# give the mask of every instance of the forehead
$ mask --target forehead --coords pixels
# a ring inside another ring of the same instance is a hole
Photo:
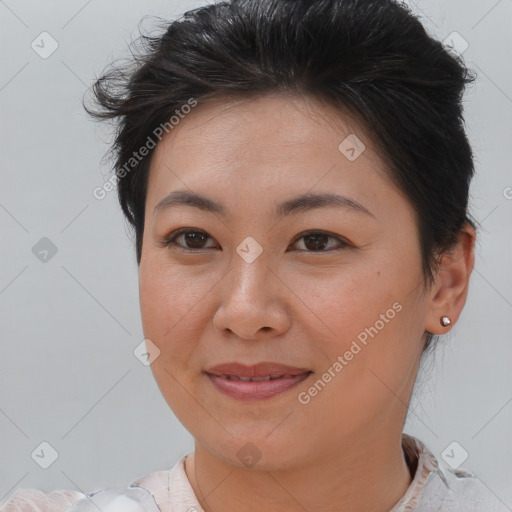
[[[174,151],[199,148],[204,144],[211,150],[217,148],[222,152],[235,151],[244,148],[243,156],[247,158],[264,146],[269,152],[276,148],[281,152],[288,146],[313,146],[324,149],[331,143],[337,147],[339,139],[355,132],[363,132],[354,118],[347,113],[342,115],[334,109],[311,98],[277,94],[273,93],[252,98],[220,98],[212,99],[198,105],[179,121],[178,125],[165,135],[156,151],[160,153],[171,145]],[[259,159],[264,158],[268,152],[258,152]]]
[[[332,108],[312,100],[275,95],[247,99],[216,99],[197,106],[178,123],[158,144],[152,159],[148,188],[147,206],[153,208],[170,190],[188,188],[200,193],[218,192],[217,197],[238,199],[249,192],[264,197],[289,195],[291,191],[304,193],[316,187],[324,191],[337,188],[373,203],[378,189],[390,185],[382,160],[373,149],[370,141],[356,121],[350,116],[343,116]],[[340,144],[354,136],[364,143],[365,149],[357,159],[349,160],[340,149]]]

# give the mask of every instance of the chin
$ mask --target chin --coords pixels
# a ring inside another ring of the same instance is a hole
[[[266,433],[262,435],[240,436],[230,438],[216,444],[200,443],[213,455],[227,464],[243,469],[250,469],[262,471],[282,471],[295,468],[302,465],[301,461],[308,458],[308,454],[301,452],[300,448],[304,447],[304,443],[285,444],[283,439],[277,436],[271,440]],[[312,445],[308,444],[308,452]],[[289,442],[289,433],[286,438]]]

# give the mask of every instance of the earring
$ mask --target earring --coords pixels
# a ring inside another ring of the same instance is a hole
[[[445,327],[450,325],[451,323],[451,321],[449,317],[447,316],[441,316],[440,321],[441,325]]]

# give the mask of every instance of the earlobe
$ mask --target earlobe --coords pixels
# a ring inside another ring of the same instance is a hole
[[[474,248],[476,237],[476,232],[472,227],[466,224],[460,233],[456,245],[448,252],[441,257],[439,268],[435,282],[431,290],[430,302],[425,330],[434,334],[444,334],[450,330],[460,315],[466,301],[470,276],[474,266]]]

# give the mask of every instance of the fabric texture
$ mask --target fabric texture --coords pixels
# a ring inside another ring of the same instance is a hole
[[[185,461],[187,456],[183,456],[171,469],[153,472],[136,480],[126,487],[101,489],[89,494],[68,490],[57,490],[47,494],[35,489],[18,489],[0,508],[0,512],[98,512],[98,508],[103,512],[204,512],[195,495],[185,471]],[[465,471],[447,469],[443,471],[440,467],[437,460],[421,441],[407,434],[402,434],[402,446],[413,477],[412,481],[404,495],[389,512],[511,512],[510,508],[496,496],[474,475]]]
[[[7,502],[0,507],[0,512],[44,512],[63,511],[67,507],[78,499],[85,495],[78,491],[58,489],[50,493],[45,493],[37,489],[32,489],[19,489],[10,496]]]

